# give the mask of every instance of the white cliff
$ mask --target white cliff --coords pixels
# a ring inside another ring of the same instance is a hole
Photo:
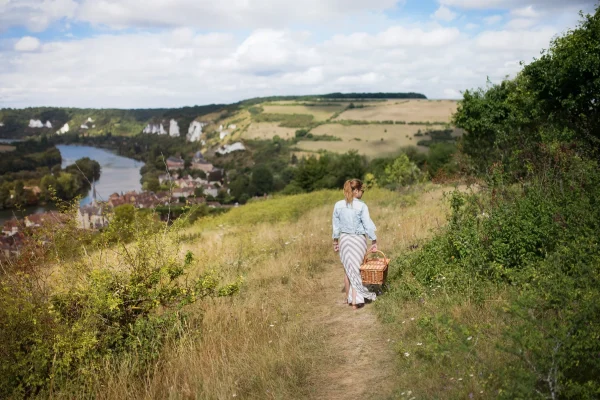
[[[235,130],[237,127],[238,126],[234,124],[230,124],[228,127],[228,129],[233,130]]]
[[[79,127],[82,129],[87,129],[85,130],[89,129],[87,125],[85,124],[83,124]]]
[[[44,126],[44,124],[40,121],[42,120],[36,120],[30,119],[29,124],[29,128],[43,128]]]
[[[52,125],[50,121],[46,121],[45,127],[48,128],[52,128]]]
[[[69,132],[69,127],[68,123],[64,123],[66,124],[55,133],[59,134],[63,134]]]
[[[90,117],[88,117],[86,122],[93,123],[94,122],[92,118]]]
[[[221,154],[228,154],[235,151],[244,151],[246,150],[244,145],[240,142],[237,142],[230,145],[224,145],[219,148],[216,152],[216,153]]]
[[[196,121],[192,121],[192,122],[189,127],[188,132],[186,136],[187,141],[192,142],[194,142],[199,141],[202,134],[202,129],[207,124],[202,122]]]
[[[167,134],[162,123],[160,124],[149,124],[143,129],[143,133],[150,134],[158,134],[162,135]]]
[[[171,119],[170,122],[169,131],[169,135],[172,137],[179,137],[180,135],[180,129],[176,120],[175,119]]]
[[[220,134],[220,140],[222,140],[228,135],[229,135],[230,132],[228,131],[221,131]]]

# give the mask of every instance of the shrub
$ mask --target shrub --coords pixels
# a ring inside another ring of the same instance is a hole
[[[43,229],[31,239],[19,258],[2,264],[0,279],[0,352],[3,361],[0,366],[0,398],[31,396],[50,392],[68,384],[86,386],[100,369],[126,355],[134,355],[138,362],[136,372],[142,373],[158,355],[167,338],[178,336],[181,331],[180,323],[185,316],[185,306],[208,296],[230,295],[236,292],[238,282],[220,289],[217,275],[211,271],[195,279],[189,279],[186,273],[195,260],[190,252],[181,256],[179,231],[185,220],[181,219],[169,227],[162,225],[158,234],[154,217],[134,211],[133,215],[111,221],[110,228],[97,234],[90,240],[78,230],[72,220],[60,227],[54,226]],[[122,241],[114,232],[127,231],[130,242]],[[49,282],[50,267],[55,277]]]
[[[401,290],[404,295],[415,298],[440,285],[447,291],[477,302],[482,301],[490,285],[515,288],[516,295],[506,308],[513,322],[505,328],[498,346],[517,360],[493,372],[490,383],[497,387],[501,398],[595,398],[600,392],[600,342],[597,337],[600,330],[600,248],[596,239],[600,234],[600,215],[596,205],[600,199],[600,174],[595,161],[585,161],[572,152],[559,147],[547,150],[543,169],[536,171],[531,180],[517,185],[504,184],[508,179],[501,165],[495,164],[489,176],[489,191],[477,194],[467,194],[456,191],[449,196],[451,211],[448,224],[442,232],[416,252],[399,261],[405,271],[415,278],[420,285],[414,290]]]

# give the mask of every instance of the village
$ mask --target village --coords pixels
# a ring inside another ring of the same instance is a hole
[[[106,199],[98,198],[94,187],[92,187],[92,203],[78,207],[75,217],[77,228],[85,230],[99,230],[108,226],[115,208],[125,205],[130,205],[138,209],[155,209],[159,207],[174,207],[198,204],[204,204],[210,208],[230,208],[238,205],[222,204],[216,200],[220,193],[228,193],[225,170],[215,167],[203,157],[199,150],[194,156],[191,163],[190,170],[203,171],[206,178],[188,176],[181,176],[177,173],[185,168],[185,161],[179,156],[171,156],[166,160],[167,172],[159,176],[159,182],[162,188],[169,188],[158,192],[148,191],[129,191],[125,193],[113,193]],[[15,218],[9,220],[4,223],[0,240],[0,256],[7,258],[18,256],[26,241],[27,233],[48,224],[62,225],[69,219],[68,215],[53,211],[29,215],[21,219]],[[33,187],[32,192],[39,193],[39,188]],[[161,214],[157,214],[159,218],[166,219]]]

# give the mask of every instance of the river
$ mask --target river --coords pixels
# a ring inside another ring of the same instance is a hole
[[[140,191],[141,187],[140,178],[141,180],[140,169],[144,163],[128,158],[120,156],[108,150],[87,146],[65,145],[57,145],[62,157],[62,167],[72,164],[78,159],[88,157],[98,162],[101,167],[101,176],[98,182],[96,182],[96,196],[97,200],[107,200],[112,193],[119,193],[133,190]],[[14,217],[23,218],[24,216],[43,212],[54,209],[52,206],[37,206],[23,209],[0,210],[0,224]],[[92,199],[91,189],[80,202],[81,206],[91,203]]]

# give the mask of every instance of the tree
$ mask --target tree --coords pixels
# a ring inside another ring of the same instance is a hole
[[[579,26],[565,35],[554,40],[548,50],[544,52],[541,58],[524,67],[523,74],[527,81],[528,88],[533,93],[540,111],[541,117],[556,125],[555,132],[564,135],[565,131],[572,133],[575,138],[593,145],[596,149],[600,148],[600,101],[598,97],[600,90],[600,35],[600,6],[596,6],[595,14],[583,16]]]
[[[55,194],[58,186],[56,178],[52,175],[45,175],[41,180],[40,184],[41,194],[41,199],[45,201],[50,201]]]
[[[382,184],[396,187],[412,184],[418,182],[422,175],[418,167],[412,162],[408,158],[406,154],[402,154],[396,158],[392,164],[387,166],[385,170],[384,180],[383,180]]]
[[[17,180],[14,184],[13,204],[18,205],[23,205],[25,204],[27,200],[23,182],[19,180]]]
[[[269,193],[273,190],[273,175],[270,169],[263,165],[259,165],[253,169],[251,183],[255,186],[257,195],[261,195]]]
[[[66,200],[72,199],[78,195],[81,189],[80,181],[77,177],[70,173],[64,172],[59,175],[57,179],[57,193],[59,198]]]
[[[0,209],[2,209],[10,206],[11,199],[10,198],[10,183],[4,182],[6,183],[1,184],[0,187]]]
[[[255,193],[248,193],[248,187],[250,183],[250,179],[245,175],[237,175],[232,181],[229,185],[230,193],[234,197],[239,201],[244,194],[252,195]]]
[[[367,163],[365,157],[358,154],[357,150],[352,150],[347,153],[337,156],[331,169],[336,176],[335,187],[342,187],[346,180],[353,179],[362,179],[366,171],[366,165]]]
[[[100,179],[101,171],[101,166],[97,161],[93,160],[88,157],[84,157],[75,161],[75,163],[66,167],[64,171],[70,173],[79,178],[81,182],[81,186],[85,186],[90,185],[92,181],[96,181]]]

